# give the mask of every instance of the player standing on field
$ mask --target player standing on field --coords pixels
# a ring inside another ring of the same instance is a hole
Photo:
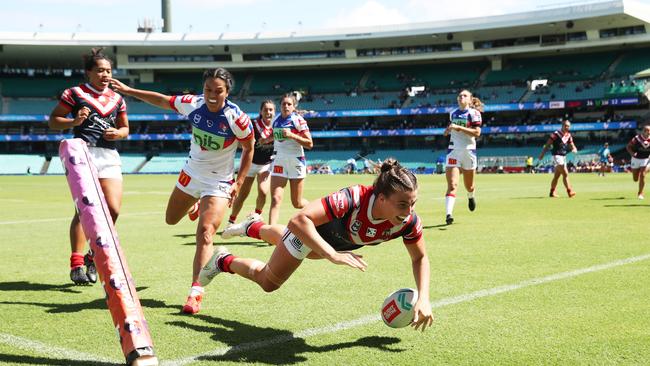
[[[123,189],[122,184],[121,159],[116,149],[115,141],[125,139],[129,134],[129,128],[125,102],[121,96],[109,88],[112,72],[112,61],[103,54],[101,48],[92,49],[91,54],[84,56],[84,66],[87,82],[76,87],[69,88],[64,91],[59,102],[49,117],[49,128],[60,130],[73,128],[74,137],[82,139],[87,143],[91,158],[98,172],[99,181],[113,222],[117,220],[121,206]],[[97,274],[91,251],[83,255],[86,239],[77,212],[71,221],[69,233],[71,245],[70,278],[76,284],[96,283]],[[85,264],[87,271],[82,270]],[[74,118],[67,118],[70,114]]]
[[[631,154],[631,167],[633,180],[638,183],[638,199],[644,199],[644,193],[645,179],[650,159],[650,125],[645,125],[643,128],[642,133],[637,135],[630,141],[626,147],[626,150]]]
[[[468,90],[461,90],[457,96],[458,108],[450,113],[450,123],[444,132],[444,136],[450,136],[450,140],[446,160],[446,171],[447,189],[445,197],[446,215],[446,225],[453,224],[453,212],[460,173],[462,172],[464,185],[468,193],[468,206],[470,211],[474,211],[476,207],[475,195],[474,178],[477,166],[476,147],[476,138],[480,136],[482,123],[481,112],[483,108],[483,104],[478,98],[474,98]]]
[[[230,206],[237,196],[251,164],[255,140],[249,117],[235,104],[227,99],[234,83],[232,76],[225,68],[207,69],[203,75],[203,95],[181,95],[171,96],[149,91],[131,88],[116,80],[112,80],[114,87],[124,94],[132,96],[155,106],[180,113],[188,117],[192,128],[192,137],[189,157],[170,196],[166,211],[166,224],[173,225],[178,223],[199,200],[200,204],[199,218],[196,234],[196,249],[193,262],[192,285],[183,312],[192,314],[199,313],[204,291],[198,281],[199,272],[213,254],[213,238],[225,214],[226,206]],[[234,182],[234,160],[238,142],[242,145],[239,174]]]
[[[280,114],[273,120],[274,142],[274,150],[275,156],[271,168],[271,193],[272,197],[269,218],[270,225],[277,223],[285,186],[289,181],[291,192],[291,200],[293,207],[301,209],[309,202],[303,198],[303,183],[306,176],[306,161],[303,148],[312,149],[313,143],[306,120],[296,111],[298,102],[295,94],[286,94],[281,98]]]
[[[538,160],[542,160],[547,150],[550,148],[553,156],[553,162],[555,167],[554,176],[552,180],[549,196],[553,198],[558,197],[556,193],[556,189],[560,176],[562,176],[563,182],[568,194],[569,198],[574,197],[576,193],[573,190],[570,183],[568,175],[568,169],[566,163],[566,155],[570,152],[576,153],[577,149],[574,143],[571,135],[569,131],[571,125],[570,121],[566,120],[562,124],[561,129],[552,133],[539,156]]]

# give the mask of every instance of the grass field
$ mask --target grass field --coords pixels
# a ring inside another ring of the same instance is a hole
[[[636,199],[636,185],[628,174],[612,174],[605,177],[573,174],[576,198],[547,198],[550,175],[481,175],[477,177],[477,211],[467,211],[464,191],[460,192],[453,226],[444,226],[444,177],[421,176],[417,213],[422,217],[431,265],[431,300],[436,321],[424,334],[407,328],[397,330],[386,327],[379,319],[379,308],[385,296],[397,288],[414,286],[408,256],[400,240],[361,250],[370,268],[364,273],[323,261],[307,261],[281,289],[268,295],[251,282],[223,273],[208,286],[202,312],[195,317],[179,314],[190,285],[195,225],[187,219],[175,226],[164,225],[164,209],[176,176],[126,176],[123,210],[117,228],[151,331],[158,357],[164,365],[259,364],[360,365],[566,365],[638,365],[650,363],[650,238],[648,234],[650,204]],[[0,179],[0,364],[78,365],[123,363],[123,359],[100,286],[74,287],[68,279],[68,227],[73,207],[64,177],[20,176]],[[313,199],[352,183],[371,183],[371,176],[310,176],[306,182],[306,198]],[[266,260],[273,249],[260,242],[241,239],[225,243],[234,254]],[[282,222],[294,211],[285,199]],[[254,197],[250,197],[241,217],[251,209]]]

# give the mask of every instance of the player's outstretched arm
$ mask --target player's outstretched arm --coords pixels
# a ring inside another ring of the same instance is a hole
[[[423,331],[433,323],[433,318],[429,292],[430,280],[430,265],[426,251],[424,239],[420,238],[415,244],[405,244],[411,258],[412,264],[412,269],[418,292],[418,299],[414,307],[414,319],[411,325],[416,330],[420,329]]]
[[[117,79],[111,78],[110,81],[112,88],[117,92],[123,95],[128,95],[160,108],[174,111],[174,110],[170,103],[172,97],[171,96],[151,91],[137,89],[128,86]]]
[[[311,202],[290,220],[287,227],[305,245],[312,249],[318,255],[336,264],[345,265],[365,271],[367,267],[367,263],[363,261],[362,256],[349,252],[336,252],[332,246],[323,239],[321,235],[317,232],[316,227],[330,221],[320,200],[316,200]]]

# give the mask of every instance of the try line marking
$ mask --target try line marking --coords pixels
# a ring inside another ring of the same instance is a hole
[[[287,342],[297,338],[306,338],[324,334],[334,333],[380,321],[380,314],[372,314],[353,320],[341,322],[328,326],[303,330],[291,335],[262,339],[258,341],[245,343],[231,347],[221,348],[208,352],[175,360],[161,362],[161,366],[182,366],[198,361],[205,357],[211,357],[249,351]],[[441,299],[432,303],[432,308],[438,308],[470,301],[547,283],[575,277],[586,274],[605,270],[650,259],[650,253],[598,265],[526,280],[515,284],[505,285],[477,291],[457,296]],[[16,348],[59,359],[78,360],[111,363],[120,363],[120,361],[105,358],[74,350],[70,350],[21,337],[0,333],[0,343]]]
[[[328,326],[303,330],[292,335],[263,339],[253,342],[245,343],[231,347],[220,348],[209,352],[172,361],[161,362],[161,366],[182,366],[199,360],[205,357],[218,356],[248,351],[287,342],[297,338],[305,338],[323,334],[333,333],[376,322],[381,320],[379,313],[365,316],[357,319],[338,323]],[[516,284],[506,285],[481,290],[453,297],[445,298],[432,303],[433,309],[470,301],[481,298],[500,294],[524,288],[579,276],[585,274],[604,270],[628,264],[650,259],[650,254],[645,254],[599,265],[550,275],[543,277],[526,280]]]

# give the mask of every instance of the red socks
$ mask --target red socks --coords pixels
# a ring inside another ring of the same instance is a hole
[[[262,214],[262,210],[260,209],[255,209],[255,213],[261,215]]]
[[[228,222],[231,223],[233,223],[233,225],[236,221],[237,216],[235,215],[230,215],[229,218]]]
[[[260,231],[261,227],[265,224],[261,221],[256,221],[258,222],[253,222],[248,228],[246,231],[246,235],[249,237],[255,238],[257,239],[261,239],[260,235]]]
[[[79,267],[84,265],[84,254],[73,252],[70,257],[70,269],[74,268]]]

